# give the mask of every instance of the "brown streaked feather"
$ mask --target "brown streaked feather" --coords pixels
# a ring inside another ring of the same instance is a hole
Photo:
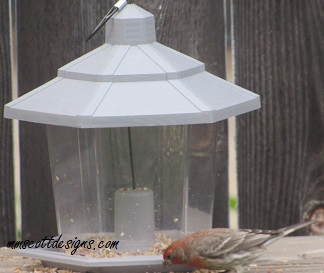
[[[231,230],[224,230],[216,229],[212,229],[209,236],[204,237],[199,240],[196,240],[192,242],[193,247],[196,248],[197,254],[206,257],[211,257],[215,256],[215,253],[221,255],[236,248],[238,246],[244,241],[244,232],[240,232]],[[215,236],[215,232],[219,233]]]

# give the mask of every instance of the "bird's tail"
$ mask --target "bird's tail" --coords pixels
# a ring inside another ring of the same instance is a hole
[[[283,236],[285,236],[295,231],[308,226],[317,222],[319,221],[317,220],[311,220],[309,221],[292,225],[278,230],[282,235]]]
[[[264,246],[270,245],[271,244],[281,238],[295,231],[308,226],[317,222],[319,221],[317,220],[312,220],[305,222],[296,224],[280,229],[276,231],[276,236],[274,236],[266,242]]]

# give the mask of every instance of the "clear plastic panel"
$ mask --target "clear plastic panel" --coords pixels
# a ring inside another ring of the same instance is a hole
[[[127,128],[81,129],[56,126],[48,126],[49,149],[54,193],[59,232],[65,234],[100,233],[115,233],[115,227],[115,210],[119,215],[121,211],[114,208],[116,192],[121,189],[134,190],[134,185],[136,191],[147,190],[153,192],[154,202],[152,206],[155,230],[178,236],[204,228],[211,228],[212,212],[215,177],[212,170],[203,169],[189,171],[189,157],[194,157],[192,166],[201,168],[203,165],[195,163],[200,154],[204,158],[202,162],[210,167],[213,163],[213,157],[204,155],[204,146],[194,146],[194,152],[188,152],[191,126],[175,126],[153,127]],[[135,198],[134,214],[143,213],[150,215],[149,210],[136,211],[136,204],[150,204],[151,201],[136,202]],[[129,140],[131,135],[134,176],[132,174]],[[133,193],[127,202],[131,205]],[[209,173],[203,175],[201,180],[198,176],[204,172]],[[125,225],[118,222],[118,228]],[[136,217],[131,224],[136,225]],[[138,233],[134,237],[141,238]]]
[[[190,136],[189,159],[190,157],[189,174],[188,201],[187,220],[186,233],[194,232],[198,230],[207,229],[212,227],[212,218],[214,206],[215,188],[217,176],[217,167],[215,163],[216,153],[216,143],[217,139],[215,126],[211,124],[202,124],[198,125],[191,125]]]
[[[88,232],[100,232],[102,229],[102,218],[100,197],[98,193],[100,190],[100,178],[98,170],[98,164],[99,160],[96,151],[96,139],[94,130],[78,130],[73,128],[56,126],[47,126],[48,133],[49,151],[56,212],[58,224],[58,232],[68,234],[76,234]]]

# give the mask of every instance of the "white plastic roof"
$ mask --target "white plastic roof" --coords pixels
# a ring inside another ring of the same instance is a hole
[[[134,4],[129,4],[109,21],[106,28],[106,39],[107,43],[59,69],[58,77],[13,101],[5,105],[5,117],[39,123],[85,128],[148,126],[211,123],[254,110],[260,107],[260,97],[253,93],[206,72],[203,63],[158,43],[155,40],[154,16]]]

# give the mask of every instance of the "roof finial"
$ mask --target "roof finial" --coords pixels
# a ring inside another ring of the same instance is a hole
[[[125,5],[132,2],[132,0],[119,0],[109,11],[100,22],[87,39],[86,41],[89,41],[102,27],[117,11],[119,11],[124,8]]]

